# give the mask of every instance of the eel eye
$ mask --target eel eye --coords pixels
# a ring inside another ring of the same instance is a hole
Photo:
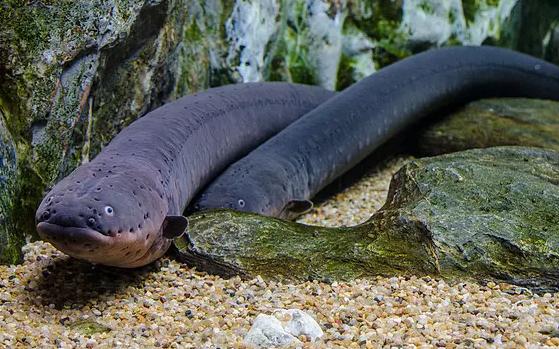
[[[113,208],[110,206],[106,206],[104,209],[106,214],[110,216],[113,216],[114,212]]]
[[[244,207],[245,205],[245,201],[243,199],[239,199],[238,201],[238,205],[241,207]]]

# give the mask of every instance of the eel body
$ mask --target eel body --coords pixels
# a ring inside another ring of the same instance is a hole
[[[230,167],[209,185],[193,204],[194,209],[227,208],[289,218],[302,212],[311,206],[309,199],[329,183],[355,165],[383,143],[410,124],[446,108],[460,105],[479,98],[505,96],[559,99],[559,67],[533,57],[504,49],[492,47],[455,47],[428,51],[405,59],[383,69],[353,85],[299,119]]]
[[[174,238],[186,230],[187,220],[181,214],[197,191],[226,167],[308,111],[330,98],[335,93],[317,87],[284,83],[251,83],[220,87],[186,97],[165,105],[145,115],[124,129],[90,162],[81,166],[54,186],[42,201],[36,213],[37,229],[39,235],[60,250],[74,257],[96,263],[121,267],[137,267],[150,263],[165,253]]]

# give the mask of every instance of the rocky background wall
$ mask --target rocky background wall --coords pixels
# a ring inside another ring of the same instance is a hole
[[[81,163],[87,162],[124,127],[138,117],[161,104],[191,92],[227,83],[267,80],[281,80],[318,84],[330,89],[341,89],[384,66],[413,53],[436,46],[492,44],[514,48],[559,63],[559,7],[555,0],[238,0],[109,0],[75,1],[53,0],[38,1],[6,0],[0,4],[0,211],[0,263],[16,263],[20,258],[20,249],[26,240],[34,238],[34,212],[45,190]]]

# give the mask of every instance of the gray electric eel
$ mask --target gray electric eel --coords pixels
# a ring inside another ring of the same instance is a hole
[[[355,165],[383,143],[410,124],[446,108],[463,104],[480,98],[505,96],[538,98],[559,100],[559,67],[533,57],[504,49],[492,47],[455,47],[428,51],[400,61],[379,71],[348,88],[298,120],[230,167],[207,187],[193,205],[195,209],[227,208],[289,218],[310,208],[309,199],[328,184]]]
[[[317,87],[283,83],[251,83],[220,87],[182,98],[152,111],[121,131],[91,162],[81,166],[61,181],[46,195],[36,213],[37,229],[40,236],[60,250],[74,257],[96,263],[121,267],[138,267],[149,263],[163,255],[171,244],[172,239],[186,231],[187,220],[182,214],[187,204],[200,189],[227,166],[307,112],[331,97],[334,93]]]

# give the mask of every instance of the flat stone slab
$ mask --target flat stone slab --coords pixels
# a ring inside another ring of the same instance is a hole
[[[436,155],[475,148],[483,148],[508,145],[529,146],[551,149],[559,151],[559,102],[545,100],[521,98],[496,98],[494,99],[485,99],[472,102],[431,125],[418,135],[416,150],[422,155]]]

